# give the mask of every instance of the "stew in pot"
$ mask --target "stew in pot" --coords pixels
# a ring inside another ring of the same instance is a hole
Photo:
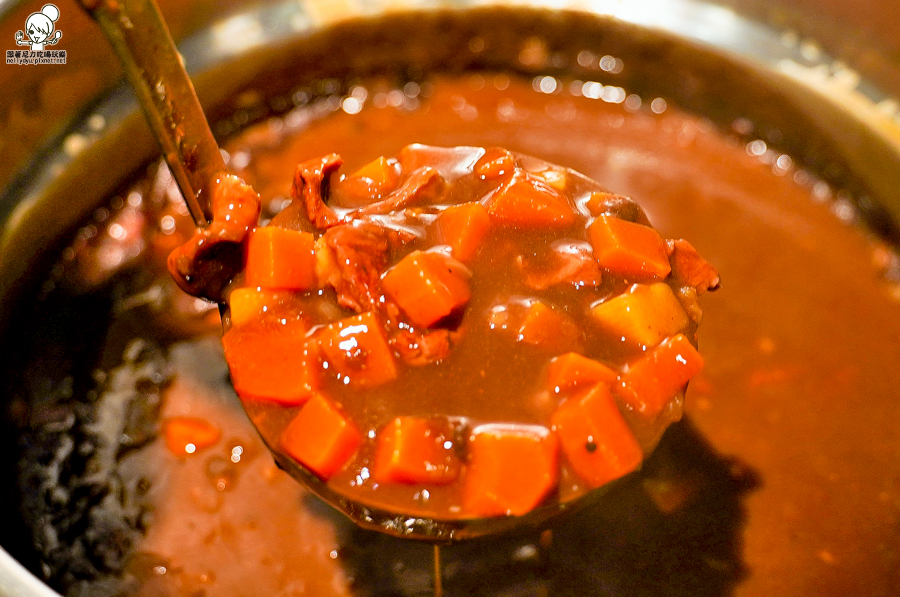
[[[671,425],[641,470],[620,480],[600,502],[531,533],[444,548],[446,594],[622,594],[792,596],[892,595],[900,591],[897,524],[900,501],[900,428],[896,423],[900,321],[894,252],[852,224],[855,213],[841,195],[758,140],[741,141],[648,96],[616,103],[569,93],[570,82],[558,81],[562,93],[547,94],[510,75],[485,72],[400,85],[368,80],[364,107],[356,114],[326,96],[249,129],[227,144],[231,166],[260,193],[263,221],[284,222],[296,164],[338,151],[350,175],[380,156],[396,156],[413,140],[436,146],[497,146],[573,167],[610,189],[636,198],[663,238],[687,238],[721,273],[728,291],[705,296],[702,347],[705,366],[691,381],[684,403],[685,419]],[[165,170],[155,167],[91,216],[68,244],[23,321],[22,350],[8,356],[6,377],[16,392],[8,412],[16,425],[21,523],[32,541],[14,554],[67,595],[275,595],[422,594],[431,588],[431,551],[424,546],[364,532],[335,516],[274,465],[229,387],[217,310],[176,290],[164,265],[171,250],[189,240],[194,228]],[[542,385],[559,351],[525,374]],[[525,298],[575,291],[566,285],[528,292]],[[485,253],[456,259],[474,272]],[[614,355],[583,353],[616,368]],[[347,89],[346,98],[363,98],[361,89]],[[412,426],[400,420],[393,437]],[[397,359],[397,370],[418,370]],[[478,290],[473,282],[468,315]]]
[[[570,170],[499,148],[408,146],[393,157],[380,157],[348,175],[338,174],[343,161],[336,153],[301,163],[294,173],[290,204],[266,226],[250,228],[247,222],[258,202],[252,189],[236,177],[223,177],[215,188],[214,205],[231,207],[221,220],[247,234],[243,275],[227,295],[229,328],[222,339],[234,386],[268,443],[307,468],[341,494],[367,505],[412,516],[446,519],[525,514],[549,499],[565,502],[635,470],[670,422],[681,418],[683,387],[703,366],[694,344],[700,316],[698,295],[719,285],[718,274],[685,240],[665,240],[631,199],[603,191],[596,183]],[[202,230],[170,257],[170,267],[187,290],[208,286],[205,254],[217,255],[216,243],[233,243],[236,236]]]

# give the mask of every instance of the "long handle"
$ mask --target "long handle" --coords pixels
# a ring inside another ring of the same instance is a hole
[[[192,216],[198,227],[205,227],[211,219],[211,188],[216,176],[225,170],[224,162],[173,40],[154,0],[78,0],[101,28],[122,63],[127,78],[132,85]]]

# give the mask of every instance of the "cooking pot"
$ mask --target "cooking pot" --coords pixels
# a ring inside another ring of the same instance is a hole
[[[573,2],[545,1],[489,3],[476,1],[342,2],[311,0],[304,2],[160,3],[217,133],[224,136],[279,109],[278,100],[304,81],[345,79],[372,74],[406,76],[436,71],[458,73],[473,69],[505,70],[530,77],[547,74],[587,79],[588,67],[577,60],[577,49],[601,43],[613,46],[626,64],[641,63],[642,68],[616,74],[622,87],[681,107],[746,140],[757,139],[789,155],[849,202],[866,226],[896,247],[900,214],[900,72],[900,7],[892,0],[751,2],[675,0]],[[0,215],[4,224],[0,248],[0,298],[6,355],[23,331],[13,324],[24,303],[34,294],[61,236],[158,153],[103,38],[73,3],[58,2],[61,42],[47,48],[65,50],[65,64],[14,65],[15,33],[43,3],[4,2],[0,4],[0,39],[6,39],[8,60],[2,71],[0,116],[3,120]],[[27,530],[15,519],[0,529],[0,570],[0,595],[56,595],[8,552],[30,564]],[[523,44],[538,38],[551,58],[535,61],[521,60]],[[17,493],[7,481],[2,492],[2,505],[8,514],[18,511]],[[9,480],[16,474],[14,458],[5,457],[1,473]],[[16,454],[14,437],[5,429],[5,455]],[[485,50],[472,51],[471,39],[480,39]],[[886,549],[897,550],[896,527]]]

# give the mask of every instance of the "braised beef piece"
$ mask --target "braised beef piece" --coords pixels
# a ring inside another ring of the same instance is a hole
[[[251,228],[257,224],[260,211],[260,198],[251,187],[235,175],[221,175],[214,188],[212,201],[213,219],[207,227],[197,230],[189,242],[175,249],[168,257],[168,267],[179,286],[187,293],[216,302],[223,301],[225,287],[243,266],[243,242]]]
[[[720,277],[717,270],[707,261],[701,257],[695,248],[687,241],[683,239],[667,240],[667,248],[672,266],[672,275],[677,284],[694,288],[699,293],[716,290],[720,285]]]

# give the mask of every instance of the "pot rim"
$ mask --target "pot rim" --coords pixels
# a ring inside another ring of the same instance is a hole
[[[51,589],[1,547],[0,548],[0,570],[5,571],[0,576],[0,594],[9,597],[60,597],[58,593]]]

